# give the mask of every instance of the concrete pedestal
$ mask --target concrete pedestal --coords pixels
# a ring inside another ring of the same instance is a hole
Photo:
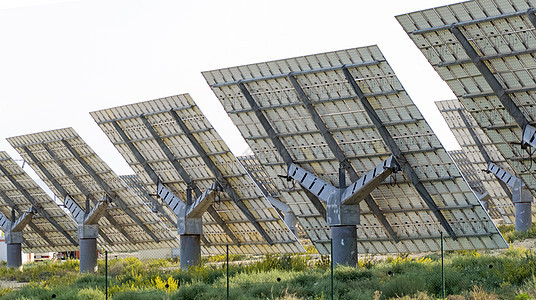
[[[515,209],[515,231],[518,232],[523,232],[529,230],[532,224],[531,203],[529,202],[516,202],[518,203],[514,203]]]
[[[345,226],[331,226],[331,235],[333,243],[333,248],[332,259],[335,265],[339,264],[344,265],[355,267],[357,266],[358,259],[357,244],[357,234],[355,225],[349,225]]]
[[[92,273],[97,271],[97,238],[79,238],[80,254],[80,266],[79,268],[81,273],[87,272]]]
[[[201,252],[201,246],[200,235],[193,234],[187,235],[189,234],[180,235],[180,265],[181,269],[185,270],[192,266],[196,266],[200,264]]]
[[[22,260],[21,243],[8,243],[7,246],[7,267],[10,268],[20,268],[22,265]]]

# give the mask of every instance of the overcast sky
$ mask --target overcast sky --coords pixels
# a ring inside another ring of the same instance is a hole
[[[37,0],[0,0],[0,148],[15,158],[21,158],[6,141],[7,137],[72,126],[92,148],[119,174],[133,173],[90,116],[88,112],[178,94],[189,93],[237,156],[248,151],[244,141],[236,138],[239,134],[228,118],[202,76],[202,71],[355,47],[377,44],[411,97],[448,150],[457,149],[457,144],[434,105],[434,101],[455,98],[446,84],[442,81],[396,21],[395,15],[458,2],[433,0],[419,1],[356,0],[252,1],[101,0],[83,1]]]

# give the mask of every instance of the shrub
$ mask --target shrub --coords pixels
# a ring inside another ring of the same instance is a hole
[[[80,290],[79,290],[77,295],[77,299],[84,300],[102,300],[106,299],[104,292],[101,291],[97,289],[91,288],[85,288]]]

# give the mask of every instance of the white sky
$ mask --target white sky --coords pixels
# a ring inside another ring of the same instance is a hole
[[[92,148],[119,174],[133,173],[90,116],[92,111],[189,92],[236,155],[246,153],[247,146],[227,116],[202,76],[201,71],[316,53],[377,44],[411,97],[448,150],[457,149],[458,145],[435,107],[434,101],[455,98],[397,22],[395,15],[458,2],[445,0],[407,1],[382,0],[368,1],[361,0],[237,1],[115,0],[71,1],[51,0],[0,0],[0,150],[6,151],[14,158],[21,158],[4,138],[72,126]]]

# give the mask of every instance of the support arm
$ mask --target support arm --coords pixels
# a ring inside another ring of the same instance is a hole
[[[159,182],[157,186],[157,193],[171,209],[177,216],[185,215],[184,214],[186,210],[186,204],[173,194],[165,185],[160,182]]]
[[[217,183],[219,182],[214,182],[211,187],[204,192],[190,205],[188,205],[186,212],[186,218],[201,218],[203,214],[214,201],[214,197],[210,197],[214,191],[223,191],[222,187]]]
[[[497,165],[489,161],[488,166],[486,171],[489,173],[493,173],[496,177],[505,183],[512,188],[514,188],[514,187],[518,181],[522,183],[521,179],[509,173],[508,172]]]
[[[11,226],[12,222],[10,221],[8,217],[7,217],[2,213],[0,211],[0,226],[5,233],[9,232],[11,230]]]
[[[341,196],[341,204],[349,205],[353,204],[357,204],[361,201],[366,197],[375,189],[391,174],[400,170],[400,167],[392,155],[389,158],[372,170],[363,176],[358,180],[345,189]]]
[[[304,188],[308,190],[316,196],[323,202],[327,203],[330,198],[337,193],[337,188],[317,177],[313,174],[293,163],[292,162],[289,166],[287,174],[290,178],[297,180]]]
[[[80,224],[84,222],[85,215],[85,211],[68,195],[67,195],[64,200],[64,204],[66,208],[67,208],[74,218],[77,223]]]
[[[103,200],[99,201],[93,208],[86,216],[84,221],[84,225],[94,225],[98,224],[99,219],[103,216],[110,202],[108,197],[105,195]]]
[[[20,216],[16,222],[12,224],[11,228],[11,232],[21,232],[27,224],[29,224],[32,218],[37,211],[32,206],[25,212]]]

